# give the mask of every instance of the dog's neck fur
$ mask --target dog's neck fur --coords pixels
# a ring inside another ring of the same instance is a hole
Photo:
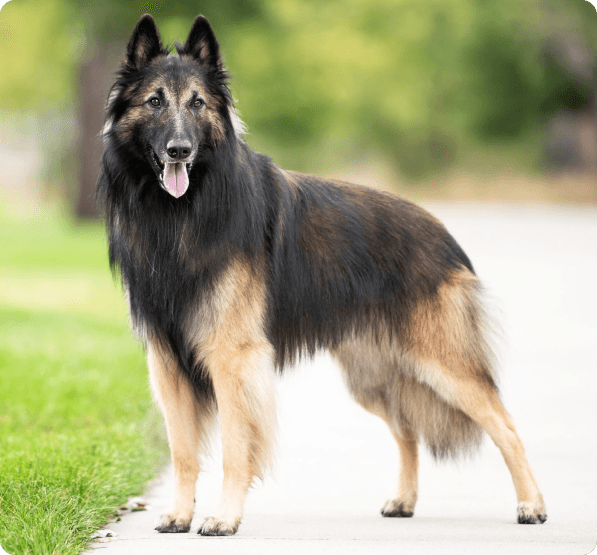
[[[114,272],[119,274],[128,293],[132,321],[141,337],[157,333],[176,347],[174,351],[181,354],[180,363],[188,368],[193,365],[192,356],[186,345],[180,325],[184,318],[184,309],[191,297],[199,299],[204,292],[208,291],[234,255],[242,254],[254,259],[267,248],[271,237],[268,231],[266,207],[261,205],[264,197],[254,191],[264,180],[264,173],[273,172],[275,167],[269,159],[256,154],[230,129],[235,138],[223,144],[209,161],[195,165],[191,171],[189,191],[177,200],[161,189],[152,170],[139,168],[142,178],[118,171],[119,160],[104,154],[102,175],[98,189],[103,198],[108,219],[110,264]],[[240,171],[241,161],[245,171]]]

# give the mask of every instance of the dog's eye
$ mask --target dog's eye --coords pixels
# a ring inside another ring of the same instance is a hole
[[[160,102],[159,98],[155,97],[150,100],[150,101],[153,106],[160,106]]]
[[[205,103],[203,99],[199,98],[195,100],[193,104],[194,107],[198,108],[202,107]]]

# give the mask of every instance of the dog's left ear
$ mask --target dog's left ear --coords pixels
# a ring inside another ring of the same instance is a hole
[[[219,51],[219,46],[213,31],[207,19],[202,14],[196,17],[184,46],[185,52],[191,55],[199,62],[213,69],[223,69],[223,65]]]

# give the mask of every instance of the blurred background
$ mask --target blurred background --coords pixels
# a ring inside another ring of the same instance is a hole
[[[285,167],[387,187],[417,198],[594,203],[597,199],[597,130],[596,93],[597,14],[587,0],[381,0],[366,2],[359,0],[221,0],[209,3],[186,0],[174,2],[106,1],[94,4],[75,0],[11,0],[0,11],[0,193],[7,200],[58,203],[77,219],[96,218],[94,193],[102,147],[98,137],[108,90],[135,24],[142,13],[153,13],[165,43],[184,41],[193,18],[200,12],[208,17],[221,44],[242,118],[248,126],[247,142]]]
[[[597,12],[587,0],[282,0],[152,1],[11,0],[0,9],[0,430],[0,543],[11,555],[80,554],[93,532],[160,470],[169,454],[160,421],[150,397],[143,351],[129,332],[124,295],[110,278],[105,234],[94,199],[102,146],[99,137],[107,95],[136,22],[143,13],[153,13],[165,43],[184,41],[196,14],[208,16],[222,47],[240,113],[248,127],[247,143],[284,167],[390,189],[423,202],[445,223],[469,255],[497,305],[509,347],[504,349],[502,390],[550,506],[550,529],[562,539],[573,535],[593,541],[597,494],[594,485],[595,366],[597,242]],[[365,498],[374,516],[395,478],[396,452],[383,423],[343,397],[312,397],[320,388],[288,380],[282,418],[286,463],[281,469],[277,507],[340,506],[351,511]],[[474,476],[466,466],[469,498],[462,494],[459,478],[422,456],[421,515],[452,516],[456,496],[476,515],[494,517],[493,506],[469,503],[481,489],[503,515],[512,510],[511,483],[496,448]],[[493,541],[503,529],[485,526],[475,532]],[[324,380],[325,361],[315,368],[318,384]],[[353,476],[380,476],[375,485]],[[303,414],[306,394],[311,395],[307,417]],[[222,480],[211,473],[215,490]]]

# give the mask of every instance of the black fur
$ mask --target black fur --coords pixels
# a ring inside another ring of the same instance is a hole
[[[399,197],[366,188],[283,171],[268,158],[250,150],[233,126],[233,102],[215,38],[206,19],[196,22],[184,47],[177,44],[178,56],[167,55],[154,24],[143,17],[135,31],[109,101],[103,161],[98,191],[107,212],[110,265],[119,271],[128,290],[133,323],[142,333],[166,342],[199,388],[210,392],[211,386],[198,360],[194,360],[183,317],[190,304],[210,294],[221,273],[233,259],[242,256],[265,276],[268,291],[267,334],[274,346],[279,370],[302,353],[313,354],[318,348],[336,346],[347,333],[367,325],[375,330],[381,322],[408,347],[408,321],[410,309],[422,299],[432,298],[437,289],[458,267],[473,270],[469,259],[441,223],[415,205]],[[124,117],[139,103],[142,86],[157,75],[178,88],[192,75],[205,84],[225,136],[222,141],[208,122],[185,129],[197,142],[197,151],[189,176],[190,186],[182,198],[174,198],[161,187],[148,155],[149,145],[168,133],[168,123],[155,127],[144,121]],[[145,45],[140,54],[134,49],[141,42]],[[183,232],[192,240],[182,243]]]

